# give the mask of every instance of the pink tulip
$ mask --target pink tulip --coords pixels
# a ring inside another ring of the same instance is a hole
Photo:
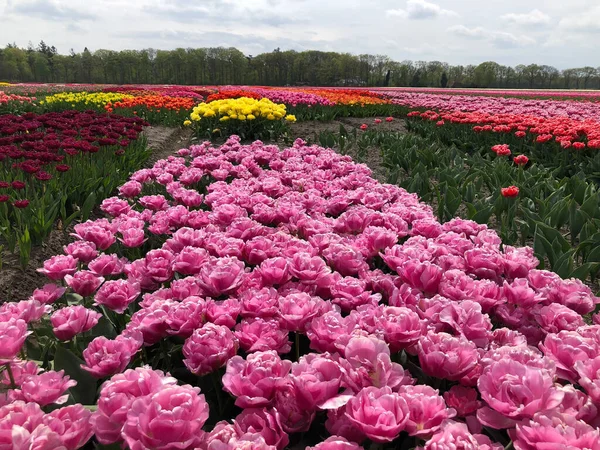
[[[301,403],[305,405],[309,409],[314,409],[321,404],[337,395],[339,390],[342,377],[340,365],[336,362],[328,354],[322,355],[310,354],[303,357],[296,363],[292,367],[291,379],[295,387]]]
[[[238,345],[238,340],[228,328],[223,326],[207,323],[203,327],[196,330],[186,341],[183,347],[184,363],[191,372],[197,375],[204,375],[213,371],[223,366],[232,357],[237,353]]]
[[[289,441],[288,434],[282,429],[280,413],[275,409],[257,408],[249,408],[243,410],[234,420],[234,427],[238,435],[241,436],[248,434],[258,434],[262,436],[267,444],[275,447],[279,450],[283,450],[288,445]]]
[[[88,263],[98,256],[98,252],[94,243],[90,242],[82,241],[76,241],[64,247],[65,253],[69,255],[83,263]]]
[[[405,429],[410,436],[430,436],[439,430],[443,422],[447,419],[453,418],[456,414],[456,410],[451,408],[447,408],[443,398],[440,396],[438,391],[428,386],[421,385],[415,386],[403,386],[400,391],[400,395],[406,400],[409,410],[409,418],[405,425]]]
[[[64,370],[58,372],[54,371],[49,371],[34,375],[30,375],[23,381],[17,394],[17,398],[29,402],[36,402],[41,406],[45,406],[51,404],[61,404],[66,402],[68,398],[68,394],[64,394],[69,388],[77,385],[77,382],[64,375]]]
[[[72,235],[79,239],[93,243],[100,250],[106,250],[116,242],[116,239],[113,232],[100,225],[95,224],[92,222],[87,222],[76,225],[74,228],[76,232]]]
[[[50,318],[53,327],[53,331],[55,335],[59,340],[66,341],[70,340],[77,335],[90,330],[97,324],[102,315],[95,311],[91,310],[79,305],[58,309]]]
[[[233,257],[213,259],[203,264],[200,270],[198,282],[207,294],[214,297],[231,294],[241,285],[244,277],[244,263]]]
[[[12,383],[14,379],[14,385],[19,386],[31,375],[37,375],[42,369],[33,361],[29,361],[13,360],[10,364],[12,379],[12,381],[6,369],[0,375],[0,387],[4,386],[6,388],[12,388]]]
[[[595,357],[598,353],[599,348],[598,343],[589,338],[584,337],[575,331],[562,331],[557,334],[548,334],[544,340],[539,346],[547,358],[555,362],[558,377],[571,382],[575,382],[577,378],[575,367],[576,361],[587,361]]]
[[[71,275],[66,275],[64,278],[65,283],[76,293],[84,297],[92,295],[104,281],[104,278],[97,275],[90,271],[79,271]]]
[[[253,319],[244,319],[241,323],[236,326],[235,334],[239,341],[242,349],[248,353],[259,351],[275,350],[278,354],[285,354],[291,351],[291,343],[288,338],[289,332],[281,328],[278,321],[273,319],[267,320],[259,318]]]
[[[47,284],[40,288],[34,290],[32,295],[30,298],[38,301],[43,304],[49,304],[53,303],[61,297],[65,293],[66,289],[62,287],[58,286],[54,284]]]
[[[279,295],[276,289],[265,287],[259,290],[255,289],[248,289],[240,295],[241,309],[240,313],[242,317],[251,318],[256,318],[258,317],[267,319],[272,318],[278,315],[279,307]]]
[[[438,266],[429,262],[421,262],[413,259],[407,261],[399,268],[398,273],[404,282],[408,283],[412,287],[423,291],[427,293],[437,293],[438,287],[443,273],[442,269]]]
[[[594,296],[590,288],[577,279],[563,280],[561,279],[552,284],[552,288],[548,293],[548,299],[552,302],[556,302],[568,307],[581,315],[589,314],[594,311],[595,307],[600,301],[599,297]]]
[[[110,280],[105,282],[97,292],[94,298],[94,304],[99,306],[103,305],[116,312],[122,314],[129,305],[136,300],[140,293],[140,285],[137,283],[131,283],[125,280]]]
[[[145,234],[144,230],[139,228],[131,228],[121,231],[122,237],[118,239],[125,247],[130,248],[136,248],[141,246],[146,241]]]
[[[444,393],[444,398],[449,408],[455,409],[459,417],[465,417],[474,414],[481,405],[481,403],[478,399],[478,393],[476,389],[459,385],[455,385],[448,391]]]
[[[424,446],[424,450],[454,450],[458,448],[466,450],[502,450],[504,447],[500,444],[492,443],[487,436],[479,434],[471,434],[468,429],[467,425],[463,423],[448,420],[442,425],[442,429],[435,434]]]
[[[553,373],[541,368],[530,366],[507,358],[492,363],[485,368],[477,383],[481,396],[489,406],[478,410],[477,417],[482,424],[498,429],[513,427],[517,420],[532,418],[535,413],[552,409],[560,404],[564,396],[563,392],[554,387]]]
[[[222,381],[224,389],[236,397],[235,404],[241,408],[271,406],[278,387],[281,383],[283,378],[289,373],[292,363],[286,360],[281,360],[275,351],[251,353],[245,360],[239,356],[234,356],[228,361],[226,371]]]
[[[71,275],[77,271],[77,260],[69,255],[56,255],[45,261],[42,269],[37,269],[37,271],[44,274],[52,280],[62,280],[67,275]]]
[[[422,370],[428,375],[455,381],[459,380],[473,369],[477,363],[479,358],[475,345],[467,340],[463,337],[454,337],[446,333],[435,333],[431,331],[418,342],[418,355]]]
[[[88,346],[83,352],[83,356],[86,364],[81,367],[97,378],[104,378],[122,372],[131,361],[133,357],[139,350],[142,344],[141,336],[133,337],[126,337],[122,336],[118,337],[114,340],[110,340],[103,336],[99,336],[90,342]]]
[[[351,317],[342,317],[337,311],[330,311],[314,318],[311,323],[307,331],[307,335],[310,341],[310,348],[319,352],[337,352],[335,344],[339,337],[350,334],[356,325],[356,320]]]
[[[117,197],[111,197],[102,201],[100,208],[105,212],[113,217],[118,217],[124,214],[126,214],[132,209],[128,202]]]
[[[98,275],[106,277],[107,276],[113,276],[118,275],[122,273],[125,267],[127,260],[123,258],[124,259],[119,259],[117,255],[113,254],[103,254],[89,263],[88,266],[89,270]]]
[[[600,357],[596,357],[593,359],[584,359],[576,361],[574,365],[574,368],[578,376],[578,382],[579,384],[591,398],[595,402],[600,402]]]
[[[277,257],[275,258],[269,258],[262,261],[258,270],[265,286],[275,286],[284,284],[290,280],[291,276],[289,272],[289,263],[284,257]]]
[[[409,408],[404,398],[400,395],[394,392],[388,387],[379,388],[371,387],[367,387],[362,390],[347,403],[346,408],[346,416],[369,438],[375,442],[381,443],[390,442],[397,438],[400,432],[404,430],[409,419]]]
[[[337,409],[332,409],[328,410],[327,419],[325,423],[325,427],[330,434],[340,436],[350,441],[361,443],[368,438],[362,431],[346,414],[346,405],[345,405]]]
[[[18,400],[0,407],[0,448],[4,450],[12,450],[15,444],[14,439],[13,430],[18,429],[20,434],[24,431],[31,433],[42,423],[45,414],[37,403],[28,403]]]
[[[60,436],[60,440],[67,450],[76,450],[80,448],[91,438],[94,433],[90,422],[91,412],[79,404],[64,407],[51,412],[44,417],[44,424]]]
[[[120,187],[119,188],[119,192],[123,197],[128,198],[133,198],[137,196],[141,193],[142,189],[142,185],[138,182],[133,180],[127,182]]]
[[[48,426],[42,424],[39,425],[31,432],[26,428],[18,426],[13,427],[11,435],[11,444],[10,449],[21,450],[67,450],[67,448],[63,445],[59,434],[51,430]]]
[[[183,248],[175,258],[173,265],[173,270],[184,275],[194,275],[199,273],[202,266],[209,258],[209,254],[205,249],[187,246]]]
[[[362,447],[355,443],[349,441],[342,437],[338,436],[332,436],[313,447],[307,447],[307,450],[364,450]]]
[[[0,306],[0,315],[7,315],[5,316],[24,320],[27,324],[40,321],[42,317],[50,312],[52,308],[36,300],[31,299],[29,300],[25,300],[18,302],[7,302]]]
[[[383,314],[380,320],[381,326],[383,328],[384,338],[389,345],[392,352],[397,352],[411,346],[419,340],[422,334],[422,324],[418,315],[414,312],[407,308],[399,307],[387,307],[383,309]]]
[[[23,320],[12,317],[7,320],[5,319],[0,319],[0,362],[3,360],[12,360],[18,354],[30,332],[27,331],[27,323]]]
[[[206,316],[209,321],[219,325],[223,325],[229,328],[233,328],[235,325],[241,309],[239,301],[235,298],[231,298],[221,301],[208,300],[206,304]]]
[[[348,276],[355,275],[363,271],[368,270],[368,266],[364,260],[363,255],[357,250],[351,246],[340,244],[333,244],[323,251],[323,255],[331,266],[343,276]]]
[[[323,259],[317,256],[313,256],[308,253],[296,253],[293,257],[290,266],[290,273],[296,278],[306,284],[317,284],[322,280],[329,275],[331,271]]]
[[[583,317],[571,309],[558,303],[553,303],[549,305],[541,307],[535,310],[534,315],[536,321],[547,333],[558,333],[561,331],[575,331],[576,329],[585,325]]]
[[[185,386],[167,386],[155,393],[145,396],[136,398],[132,403],[127,415],[121,434],[126,444],[133,450],[139,450],[151,448],[169,448],[175,441],[180,448],[195,448],[199,446],[203,435],[202,427],[208,418],[209,414],[209,407],[203,395],[199,395],[199,388],[194,388],[186,384]]]
[[[170,251],[157,249],[158,250],[153,250],[147,253],[145,257],[145,267],[147,276],[151,278],[153,282],[160,283],[170,281],[173,275],[172,267],[174,258],[174,255]]]
[[[166,377],[162,372],[153,370],[148,367],[138,367],[113,376],[102,385],[98,402],[98,408],[92,417],[91,423],[96,437],[101,444],[108,445],[121,441],[121,430],[126,420],[131,404],[135,398],[147,396],[161,390],[164,386],[177,385],[177,380],[171,377]]]
[[[582,421],[578,420],[571,416],[554,412],[536,414],[532,421],[517,424],[514,441],[514,446],[516,450],[533,450],[543,448],[566,448],[600,450],[600,430],[589,425]]]
[[[169,308],[165,322],[168,327],[167,333],[188,339],[196,329],[200,328],[205,321],[206,309],[206,303],[202,298],[195,296],[189,296],[181,302]]]
[[[289,433],[295,433],[308,431],[315,416],[315,410],[306,407],[305,403],[299,397],[298,392],[289,378],[283,380],[278,387],[274,400],[274,407],[281,415],[281,422],[283,430]]]
[[[305,332],[310,321],[320,313],[321,309],[321,302],[317,299],[305,293],[295,293],[280,298],[279,303],[281,323],[286,330],[298,332]]]

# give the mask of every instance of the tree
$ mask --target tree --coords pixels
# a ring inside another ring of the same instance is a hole
[[[446,72],[443,72],[442,75],[440,82],[442,88],[446,88],[448,84],[448,78]]]

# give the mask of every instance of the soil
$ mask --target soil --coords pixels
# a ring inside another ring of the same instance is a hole
[[[63,252],[63,247],[72,241],[69,234],[73,231],[72,227],[62,229],[61,224],[57,222],[57,227],[51,233],[41,246],[32,248],[30,261],[26,269],[22,269],[17,255],[4,251],[1,257],[2,264],[0,270],[0,304],[6,301],[20,301],[28,298],[35,289],[51,282],[43,275],[37,272],[36,269],[43,266],[44,261],[53,256]],[[152,152],[145,166],[152,167],[157,160],[165,158],[173,154],[178,150],[189,145],[191,134],[190,130],[157,126],[145,128],[144,134],[148,141],[148,146]],[[97,217],[101,215],[100,210],[95,211]]]

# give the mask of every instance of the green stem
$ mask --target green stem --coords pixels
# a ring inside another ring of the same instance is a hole
[[[10,362],[5,365],[9,378],[11,386],[11,389],[17,389],[17,385],[16,385]]]

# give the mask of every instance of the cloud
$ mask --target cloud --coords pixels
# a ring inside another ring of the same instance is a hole
[[[253,3],[239,2],[228,0],[207,0],[201,5],[189,5],[171,0],[155,0],[155,2],[149,2],[142,8],[143,12],[150,15],[183,23],[192,23],[200,21],[217,21],[222,24],[256,23],[276,27],[301,22],[301,20],[291,16],[279,15],[268,10],[280,3],[276,0],[269,0],[262,6]]]
[[[561,19],[558,25],[559,29],[567,30],[571,32],[579,33],[586,32],[600,32],[600,6],[595,7],[577,14],[567,15]]]
[[[458,25],[448,28],[448,31],[458,36],[475,40],[484,40],[499,48],[510,48],[523,47],[535,44],[537,42],[533,38],[523,35],[517,35],[507,32],[488,30],[482,27],[469,28],[463,25]]]
[[[541,11],[537,9],[534,9],[528,13],[521,14],[511,13],[500,16],[505,21],[513,23],[517,25],[526,26],[534,26],[549,25],[551,21],[551,17]]]
[[[454,11],[442,8],[438,5],[424,0],[408,0],[405,9],[393,9],[385,11],[388,17],[398,17],[419,20],[434,18],[441,16],[452,16],[457,17],[459,14]]]
[[[37,17],[43,19],[47,19],[55,21],[72,20],[91,20],[96,18],[96,16],[78,9],[67,6],[60,2],[55,0],[36,0],[24,1],[20,0],[16,1],[8,0],[7,5],[6,12],[27,17]]]

